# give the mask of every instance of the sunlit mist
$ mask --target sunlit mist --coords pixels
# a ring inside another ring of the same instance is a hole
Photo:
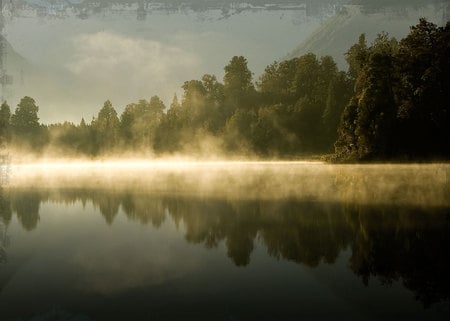
[[[62,161],[29,163],[12,165],[10,188],[77,188],[142,191],[169,194],[173,192],[204,197],[225,197],[239,199],[304,199],[337,202],[353,202],[365,204],[410,204],[428,206],[449,206],[450,202],[448,198],[450,164],[396,164],[362,165],[333,165],[315,161],[197,161],[183,159],[154,160],[153,161],[130,159],[129,160],[81,161],[66,162]]]
[[[138,0],[0,0],[0,321],[97,321],[194,320],[198,321],[371,320],[450,320],[450,0]]]

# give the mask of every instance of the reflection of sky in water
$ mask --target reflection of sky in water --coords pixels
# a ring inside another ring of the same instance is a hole
[[[191,318],[203,320],[234,318],[238,320],[309,319],[397,319],[448,319],[450,284],[447,276],[448,266],[446,250],[449,245],[449,206],[399,202],[357,202],[295,197],[282,198],[253,193],[250,197],[219,193],[205,194],[205,190],[195,190],[191,193],[171,193],[143,189],[142,185],[106,186],[93,177],[90,185],[56,184],[46,174],[38,185],[34,179],[12,185],[0,191],[0,223],[5,226],[9,242],[5,246],[8,261],[0,266],[0,309],[3,319],[45,313],[55,308],[89,316],[94,320],[129,319],[145,319],[149,314],[158,319]],[[389,181],[395,178],[392,169],[409,176],[408,166],[392,165],[389,170],[376,169]],[[410,179],[412,186],[431,173],[430,166],[413,165],[417,180]],[[285,164],[291,176],[302,168]],[[252,162],[253,170],[245,172],[255,175],[258,167]],[[441,189],[447,185],[432,177]],[[368,172],[371,166],[355,166],[356,171],[364,167]],[[197,173],[190,164],[189,171],[198,178]],[[326,171],[335,179],[334,172],[325,166]],[[448,168],[440,164],[441,176]],[[259,185],[268,177],[258,176]],[[267,172],[270,165],[258,164]],[[349,173],[340,168],[341,175]]]
[[[185,214],[180,222],[168,217],[157,227],[143,224],[129,218],[121,208],[110,226],[90,202],[83,206],[81,202],[63,204],[51,202],[41,204],[38,225],[31,232],[25,232],[15,217],[9,225],[8,263],[1,267],[0,275],[10,274],[6,280],[2,278],[0,304],[7,317],[50,311],[54,306],[75,313],[81,313],[96,319],[145,316],[149,313],[162,317],[192,316],[201,319],[220,319],[231,316],[241,319],[270,319],[274,317],[306,317],[322,319],[344,316],[350,319],[364,320],[378,317],[389,318],[393,315],[415,319],[431,318],[446,315],[436,312],[436,305],[430,310],[424,310],[409,291],[396,281],[390,286],[384,286],[374,277],[366,288],[361,281],[349,268],[352,250],[345,246],[329,264],[324,258],[317,266],[306,262],[298,264],[284,257],[280,260],[268,255],[270,227],[264,228],[265,216],[252,214],[258,204],[234,204],[242,210],[228,222],[224,221],[223,229],[232,229],[226,224],[235,224],[238,233],[247,234],[253,224],[263,226],[255,235],[254,247],[247,265],[239,267],[229,257],[229,240],[225,239],[211,249],[200,242],[188,242],[186,219],[191,230],[197,219],[214,220],[218,215],[208,211],[208,200],[181,201],[179,212]],[[335,224],[322,212],[313,207],[310,212],[297,212],[303,219],[303,223],[317,233],[314,224],[323,230],[333,229],[332,234],[338,234],[344,230],[341,214],[330,211],[329,215],[336,215]],[[300,226],[281,223],[290,213],[279,211],[280,218],[274,216],[269,220],[273,228],[296,229]],[[320,240],[326,233],[318,237],[310,235],[320,243],[307,243],[303,249],[305,256],[325,250]],[[314,214],[318,215],[316,225],[307,217]],[[249,215],[252,219],[242,220],[238,215]],[[349,231],[343,231],[350,241],[353,237]],[[328,247],[335,241],[322,239]],[[290,242],[280,237],[280,242]],[[193,206],[197,211],[188,212]],[[377,233],[386,232],[382,227]],[[157,198],[149,202],[161,201]]]

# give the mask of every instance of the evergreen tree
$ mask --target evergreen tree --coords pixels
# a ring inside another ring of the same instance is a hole
[[[411,28],[410,34],[399,43],[398,66],[398,71],[400,75],[399,106],[399,112],[401,132],[400,136],[402,152],[408,155],[420,154],[424,157],[445,156],[450,156],[450,112],[449,108],[450,94],[450,21],[445,27],[438,27],[422,18],[418,25]]]
[[[112,150],[112,148],[116,146],[118,138],[119,123],[119,119],[116,111],[109,100],[107,100],[102,108],[101,108],[95,121],[93,121],[93,126],[95,131],[96,151],[105,151]]]
[[[5,100],[0,107],[0,148],[9,143],[11,136],[11,113],[10,108],[6,101]]]
[[[28,96],[24,96],[21,100],[11,118],[11,130],[16,143],[28,145],[31,149],[38,150],[47,142],[48,138],[46,127],[40,125],[38,114],[39,108],[36,104],[35,100]]]
[[[242,56],[234,56],[230,61],[228,65],[224,67],[225,73],[223,80],[224,84],[224,91],[226,103],[227,117],[231,116],[237,109],[243,108],[248,109],[253,107],[255,103],[255,87],[254,89],[252,74],[247,65],[247,59]]]
[[[11,123],[13,130],[16,135],[25,137],[26,136],[32,137],[38,131],[40,126],[38,114],[39,108],[36,104],[34,99],[25,95],[21,100],[16,109],[14,113],[11,117]]]
[[[184,120],[184,113],[181,105],[179,102],[176,93],[173,98],[172,102],[166,114],[163,115],[161,122],[155,133],[155,138],[153,146],[154,150],[158,152],[172,152],[180,150],[181,146],[181,140],[183,131],[183,127],[186,122]]]

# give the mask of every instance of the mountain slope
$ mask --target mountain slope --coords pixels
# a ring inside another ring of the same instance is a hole
[[[364,14],[360,6],[350,5],[342,7],[339,13],[327,20],[321,27],[299,46],[290,53],[286,58],[290,59],[311,52],[319,56],[330,55],[334,58],[340,68],[346,68],[345,55],[346,51],[356,42],[361,33],[365,33],[367,41],[371,43],[379,33],[383,31],[388,32],[390,35],[399,39],[407,35],[411,26],[417,24],[419,19],[423,17],[437,24],[442,24],[444,13],[443,7],[438,5],[419,8],[405,8],[400,11],[389,10],[370,14]]]
[[[5,93],[3,93],[3,97],[7,99],[12,95],[13,88],[22,87],[25,85],[25,80],[27,76],[32,74],[35,72],[34,68],[28,61],[15,51],[7,39],[0,35],[0,40],[3,45],[4,49],[3,58],[3,63],[6,74],[12,76],[13,80],[13,85],[5,87]]]

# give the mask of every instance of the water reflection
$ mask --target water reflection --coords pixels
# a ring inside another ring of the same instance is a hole
[[[220,199],[258,200],[283,200],[291,198],[324,202],[339,202],[380,205],[390,204],[424,206],[450,206],[450,164],[430,164],[352,165],[325,165],[320,163],[296,162],[165,162],[134,162],[77,163],[37,164],[13,166],[11,184],[14,188],[25,188],[41,186],[66,189],[70,188],[79,189],[92,188],[122,192],[128,190],[166,195],[180,195],[201,196]],[[114,212],[114,204],[104,206],[112,206],[110,210]]]
[[[263,244],[268,255],[279,259],[291,261],[309,267],[316,267],[323,263],[333,265],[343,251],[350,250],[349,267],[368,286],[372,277],[387,285],[400,281],[426,307],[439,302],[450,302],[450,287],[448,251],[450,247],[450,207],[442,206],[430,207],[395,205],[369,205],[296,199],[256,200],[227,199],[198,196],[153,194],[129,189],[121,191],[95,188],[32,188],[28,189],[12,188],[0,190],[0,259],[5,262],[7,255],[7,246],[1,237],[15,217],[25,231],[35,231],[40,221],[40,209],[42,203],[63,204],[68,208],[76,203],[91,204],[98,209],[107,225],[112,226],[121,210],[130,221],[159,228],[166,220],[172,221],[179,229],[188,243],[201,244],[206,248],[213,249],[224,243],[229,258],[236,266],[243,267],[249,264],[257,242]]]

